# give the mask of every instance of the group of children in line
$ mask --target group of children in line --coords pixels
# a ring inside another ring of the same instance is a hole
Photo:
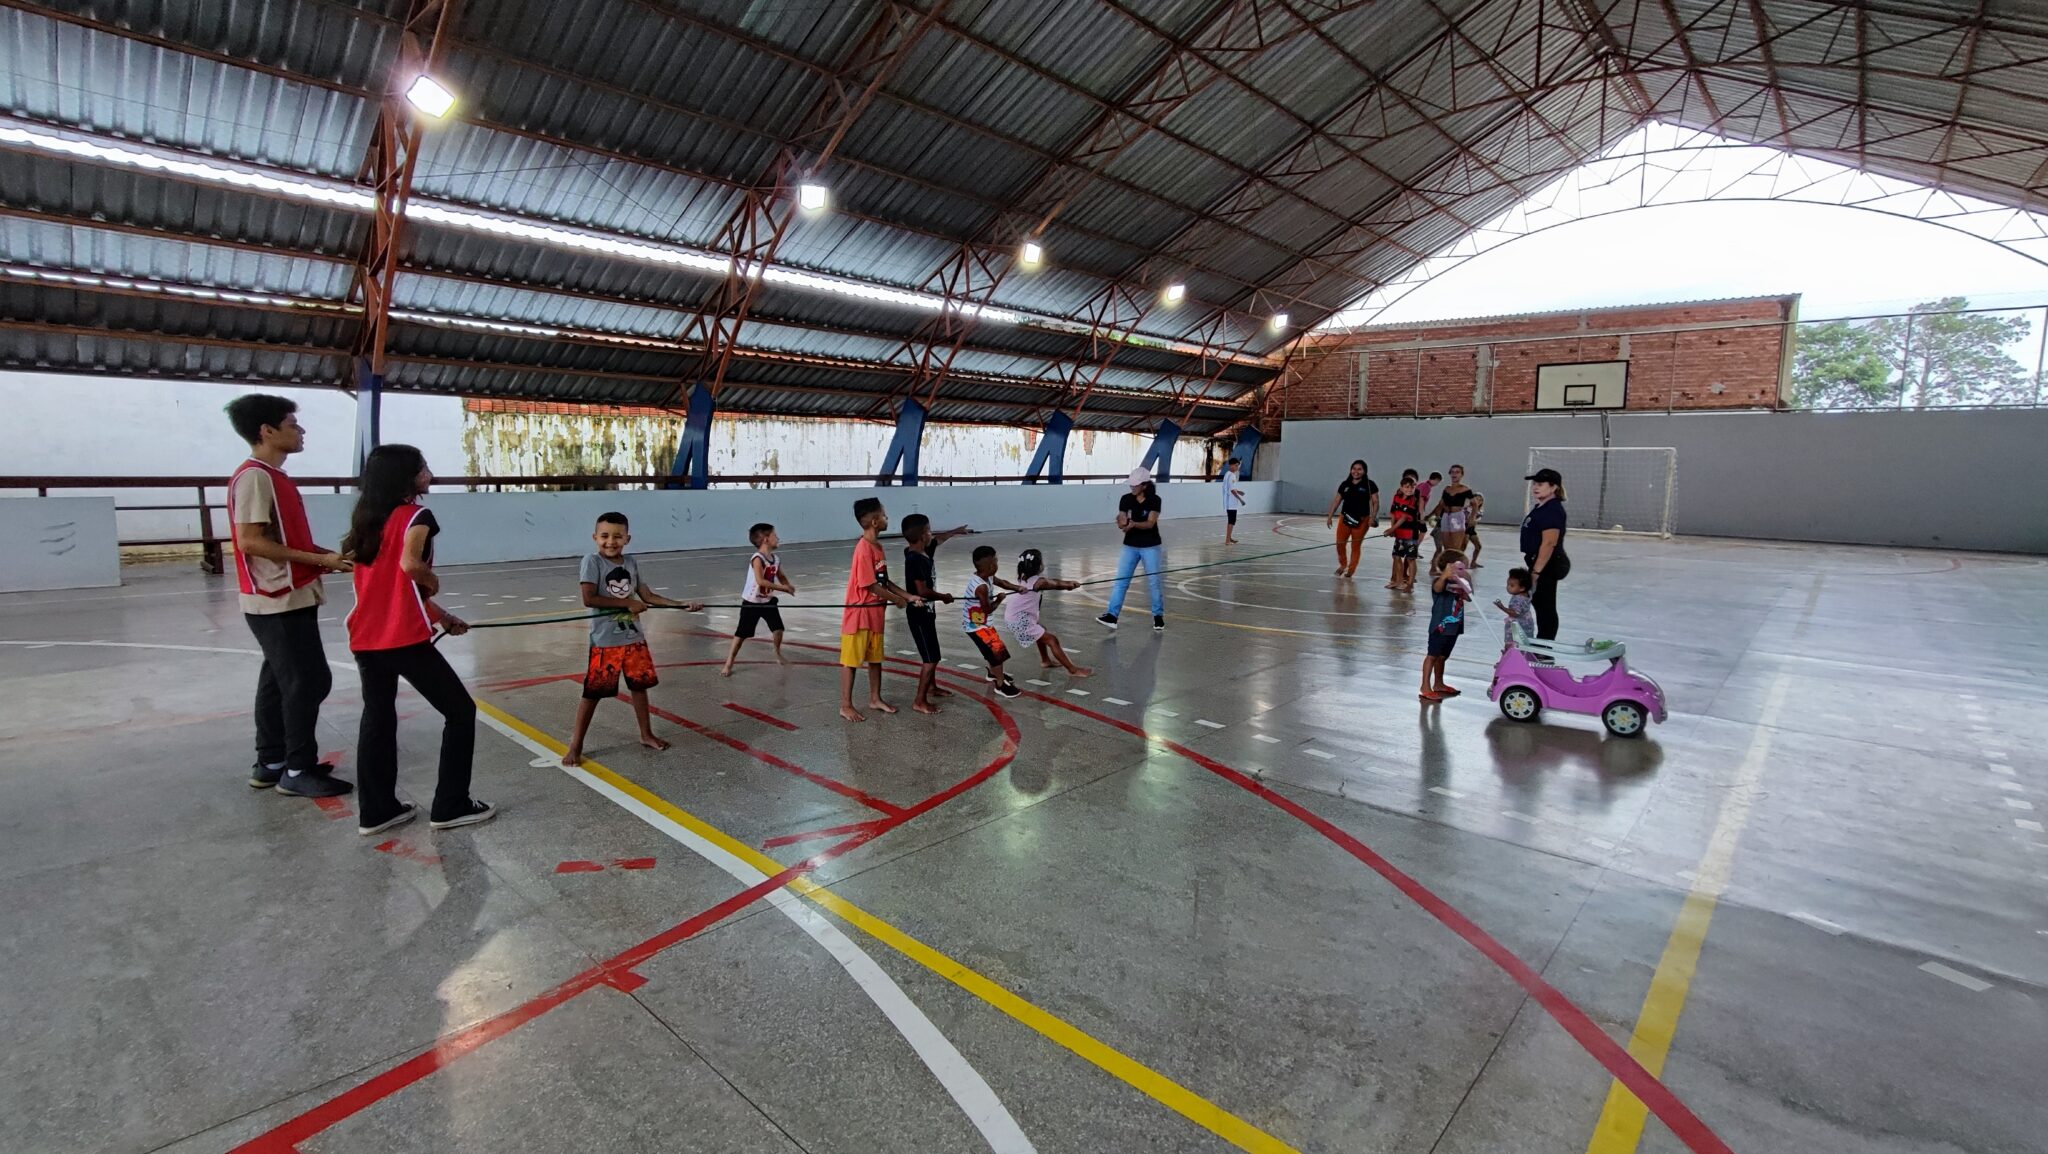
[[[852,723],[866,720],[852,699],[858,670],[868,668],[868,709],[885,714],[898,712],[881,694],[887,610],[902,607],[921,664],[912,709],[925,715],[941,712],[934,700],[952,695],[935,682],[941,655],[936,606],[961,602],[961,629],[982,656],[986,680],[1000,696],[1014,698],[1022,692],[1006,671],[1011,653],[992,622],[999,607],[1014,639],[1037,650],[1043,668],[1062,668],[1076,678],[1093,672],[1075,664],[1039,616],[1042,592],[1077,588],[1079,583],[1046,575],[1041,551],[1028,548],[1018,557],[1015,582],[999,577],[996,549],[982,545],[972,552],[973,573],[958,596],[940,590],[933,557],[941,543],[971,531],[965,526],[934,532],[926,515],[914,514],[903,520],[905,588],[892,581],[879,539],[890,523],[880,499],[862,498],[852,508],[862,534],[855,544],[842,610],[840,655],[841,717]],[[669,599],[647,587],[626,547],[631,541],[626,515],[609,511],[599,516],[593,538],[597,550],[585,557],[578,572],[583,605],[601,612],[592,618],[583,694],[563,765],[581,764],[583,742],[597,702],[617,695],[622,678],[639,724],[641,744],[656,750],[668,747],[651,729],[647,691],[659,683],[638,617],[650,607],[700,611],[703,604]],[[731,676],[742,646],[767,625],[778,663],[789,664],[782,651],[784,632],[777,595],[797,592],[781,569],[775,526],[759,522],[748,531],[755,552],[749,557],[741,592],[740,616],[720,675]]]

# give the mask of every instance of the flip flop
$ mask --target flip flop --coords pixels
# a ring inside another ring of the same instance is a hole
[[[1425,703],[1441,703],[1442,697],[1433,693],[1424,692],[1418,694],[1419,700]]]
[[[1461,690],[1447,686],[1437,691],[1436,691],[1440,698],[1454,697],[1461,695]]]

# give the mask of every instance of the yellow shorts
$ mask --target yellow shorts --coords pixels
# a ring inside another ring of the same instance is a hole
[[[864,665],[879,664],[884,660],[884,640],[881,632],[861,630],[851,634],[841,634],[840,665],[850,668],[858,668]]]

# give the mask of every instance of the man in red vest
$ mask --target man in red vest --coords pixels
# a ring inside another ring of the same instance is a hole
[[[304,432],[297,420],[295,401],[272,395],[250,393],[225,406],[232,426],[250,445],[250,458],[236,469],[229,483],[228,502],[241,609],[264,656],[255,698],[256,760],[248,784],[255,789],[275,787],[279,794],[314,798],[340,796],[354,789],[319,762],[316,730],[319,707],[333,684],[316,618],[325,599],[320,580],[322,573],[347,571],[351,565],[335,552],[314,544],[301,495],[282,467],[286,458],[304,448]]]

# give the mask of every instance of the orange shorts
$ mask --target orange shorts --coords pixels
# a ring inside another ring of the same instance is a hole
[[[643,640],[625,646],[590,647],[583,694],[586,699],[600,700],[617,696],[622,674],[629,692],[643,692],[656,686],[658,679],[648,646]]]

